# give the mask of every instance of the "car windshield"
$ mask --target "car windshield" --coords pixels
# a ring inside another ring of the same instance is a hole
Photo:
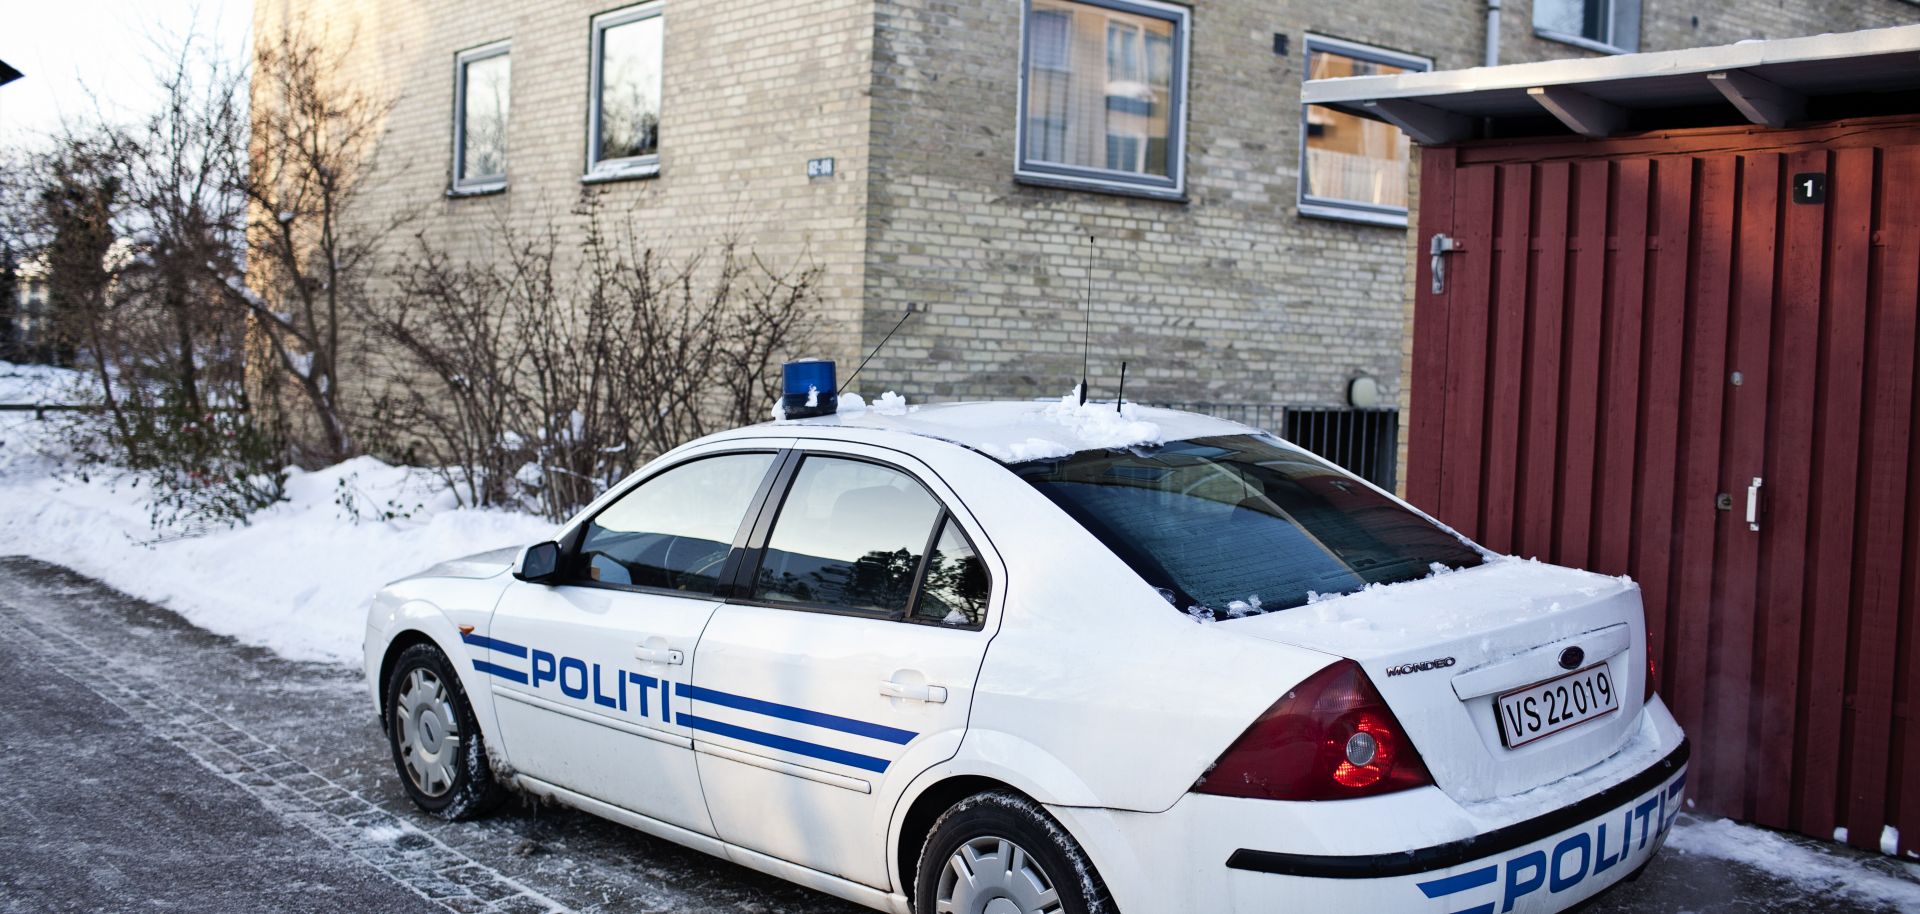
[[[1483,555],[1458,537],[1352,477],[1275,438],[1250,434],[1192,439],[1154,446],[1080,452],[1067,457],[1027,461],[1010,467],[1097,537],[1174,605],[1198,617],[1226,618],[1301,606],[1321,597],[1428,576],[1436,571],[1481,565]]]

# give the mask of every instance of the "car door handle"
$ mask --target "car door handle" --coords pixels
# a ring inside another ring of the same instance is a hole
[[[674,665],[684,664],[684,653],[678,649],[662,648],[654,648],[643,645],[637,645],[634,650],[634,657],[642,661]]]
[[[900,683],[884,679],[880,684],[880,694],[891,698],[932,703],[944,703],[947,699],[948,693],[946,688],[934,685],[916,685]]]

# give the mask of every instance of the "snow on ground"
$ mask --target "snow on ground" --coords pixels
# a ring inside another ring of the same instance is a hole
[[[71,403],[87,402],[93,399],[92,389],[87,386],[83,375],[77,371],[41,365],[22,365],[0,361],[0,404]]]
[[[1900,911],[1920,911],[1920,866],[1880,859],[1870,866],[1862,858],[1832,853],[1807,841],[1793,839],[1776,832],[1723,819],[1701,820],[1684,815],[1667,840],[1668,850],[1743,864],[1806,887],[1811,895],[1842,896],[1870,904],[1887,904]]]
[[[129,479],[93,474],[86,480],[58,474],[58,421],[33,419],[31,413],[0,413],[0,554],[24,554],[65,565],[133,595],[169,607],[200,627],[297,659],[359,664],[367,599],[382,585],[450,558],[538,541],[552,535],[552,523],[521,513],[456,508],[453,497],[433,474],[361,457],[323,470],[289,476],[286,501],[254,514],[249,523],[192,537],[155,540],[142,490]],[[58,370],[0,364],[0,402],[30,402],[34,393],[71,376]]]

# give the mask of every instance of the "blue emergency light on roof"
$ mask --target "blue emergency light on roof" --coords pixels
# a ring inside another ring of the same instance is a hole
[[[803,359],[785,363],[783,367],[783,386],[782,409],[785,418],[794,419],[833,414],[837,412],[836,375],[835,363],[831,360]]]

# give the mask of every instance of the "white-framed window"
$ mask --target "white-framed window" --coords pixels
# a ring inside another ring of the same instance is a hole
[[[1391,226],[1406,226],[1408,217],[1409,167],[1412,156],[1410,140],[1397,127],[1317,105],[1303,105],[1298,211],[1305,215]],[[1433,67],[1430,59],[1311,34],[1305,40],[1307,80],[1429,71]]]
[[[1176,199],[1184,195],[1184,141],[1190,13],[1185,7],[1153,0],[1025,0],[1023,17],[1016,178],[1023,182]]]
[[[500,41],[456,53],[453,128],[453,154],[451,192],[457,194],[495,191],[506,188],[508,155],[507,132],[510,102],[510,49],[508,41]]]
[[[1630,53],[1638,50],[1641,12],[1641,0],[1535,0],[1533,11],[1534,31],[1541,37],[1607,53]]]
[[[656,1],[596,15],[591,22],[591,51],[586,181],[650,176],[658,173],[663,71],[664,30],[663,3]]]

